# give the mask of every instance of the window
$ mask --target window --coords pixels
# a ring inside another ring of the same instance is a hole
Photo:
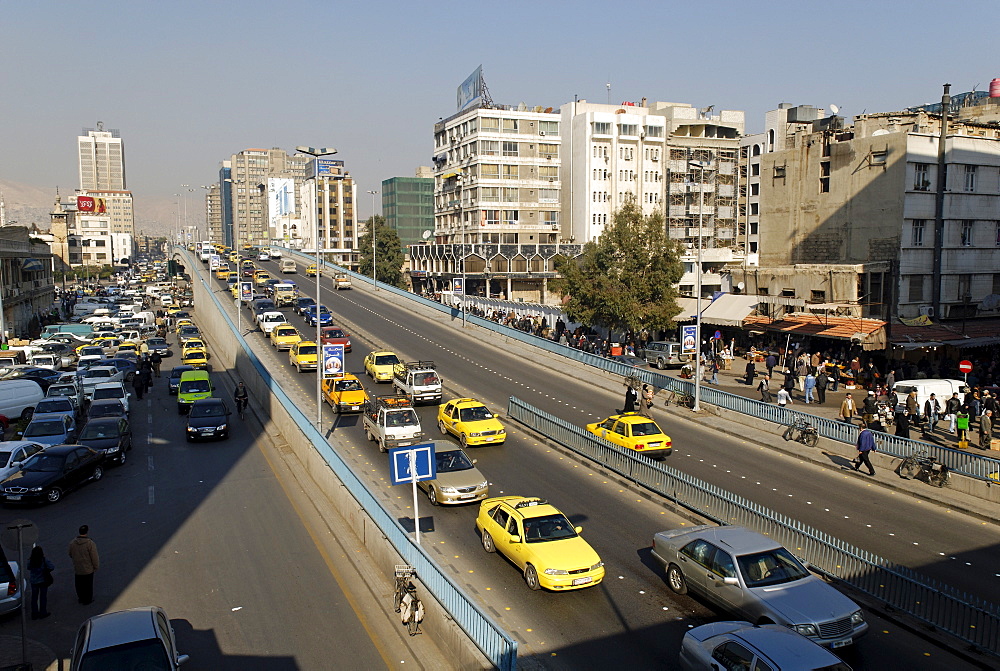
[[[783,297],[790,297],[795,298],[795,288],[783,288],[780,295]]]
[[[822,290],[811,290],[811,302],[816,303],[821,303],[825,302],[826,296],[826,292]]]
[[[992,289],[991,294],[1000,294],[1000,273],[994,273],[992,277]]]
[[[659,126],[647,125],[645,131],[647,137],[655,137],[659,138],[664,136],[664,126]],[[653,160],[658,160],[658,151],[656,156]]]
[[[554,203],[558,202],[558,197],[559,193],[557,189],[539,189],[538,194],[538,201],[542,203]]]
[[[542,211],[542,220],[544,225],[550,225],[554,227],[559,225],[559,211]],[[996,275],[994,281],[996,284],[996,278],[1000,278],[1000,275]]]
[[[820,182],[820,193],[828,193],[830,190],[830,161],[825,161],[820,163],[820,171],[821,175]]]
[[[924,294],[923,288],[924,276],[920,275],[910,275],[908,282],[908,301],[912,303],[915,302],[922,302]]]
[[[559,136],[559,122],[553,121],[539,121],[539,128],[540,134],[543,133],[547,136],[550,135],[555,136]]]
[[[971,297],[971,282],[972,274],[961,274],[957,276],[958,281],[957,288],[957,294],[956,298],[959,300],[963,300],[967,297]]]
[[[774,166],[773,171],[774,169],[774,177],[783,179],[786,175],[786,170],[785,166]]]
[[[499,178],[499,166],[495,164],[480,164],[480,177],[484,179],[495,179]]]
[[[928,176],[929,165],[925,163],[917,163],[914,167],[914,190],[925,191],[929,190],[930,182]]]
[[[500,224],[499,216],[499,210],[483,210],[483,222],[487,225],[491,225],[495,226]]]
[[[559,176],[559,170],[558,166],[538,166],[538,172],[539,178],[553,180],[558,180]]]
[[[539,144],[539,155],[544,158],[558,158],[558,154],[559,146],[555,144]]]
[[[638,126],[635,124],[619,124],[619,135],[638,136]]]
[[[965,165],[964,184],[964,191],[969,192],[974,192],[976,189],[976,184],[977,166],[973,165]]]
[[[514,188],[505,187],[501,189],[501,200],[505,202],[519,202],[519,189]]]
[[[877,151],[873,150],[871,154],[871,164],[876,165],[885,165],[887,161],[887,150],[879,150]]]
[[[519,120],[515,119],[502,119],[502,132],[507,133],[517,133],[519,129]]]
[[[611,131],[612,124],[608,122],[593,122],[593,134],[598,135],[611,135],[612,129]]]
[[[996,246],[1000,246],[1000,220],[995,223],[996,227]]]
[[[919,219],[921,220],[913,220],[912,225],[912,235],[911,242],[912,246],[920,247],[924,245],[925,220]]]
[[[502,165],[502,179],[519,179],[519,166],[515,165]]]
[[[499,187],[482,187],[480,190],[480,200],[486,202],[499,202]]]
[[[483,117],[480,121],[480,129],[484,132],[499,132],[499,119],[494,117]]]
[[[519,155],[518,150],[518,142],[503,141],[502,146],[503,151],[502,155],[506,157],[516,157]]]
[[[500,144],[498,141],[486,140],[479,140],[480,153],[483,155],[487,155],[494,156],[499,155],[500,149]]]
[[[961,236],[960,240],[962,246],[970,247],[974,245],[973,236],[974,221],[970,220],[963,220],[961,223]]]
[[[519,218],[519,210],[502,210],[502,221],[503,225],[508,226],[514,226],[518,224]]]

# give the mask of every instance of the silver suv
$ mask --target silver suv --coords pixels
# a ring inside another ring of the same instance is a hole
[[[677,342],[654,341],[647,344],[644,353],[645,359],[650,365],[662,370],[669,367],[681,367],[691,361],[690,354],[682,353],[682,348],[681,343]]]

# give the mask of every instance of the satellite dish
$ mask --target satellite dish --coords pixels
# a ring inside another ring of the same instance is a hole
[[[877,136],[886,135],[890,133],[891,132],[885,129],[878,129],[872,133],[872,136]]]
[[[432,235],[433,234],[431,230],[425,230],[422,234],[422,236],[421,236],[423,240],[428,240]]]
[[[737,283],[737,289],[741,291],[745,288],[745,283],[741,281]]]
[[[829,107],[833,115],[837,115],[839,113],[840,109],[838,105],[834,104],[830,104]]]

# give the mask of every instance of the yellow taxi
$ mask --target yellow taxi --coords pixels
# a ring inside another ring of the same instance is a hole
[[[306,269],[306,277],[315,277],[317,274],[317,264],[309,264]]]
[[[300,373],[306,370],[316,370],[317,366],[317,346],[315,342],[309,341],[301,341],[292,345],[289,350],[289,362]]]
[[[459,398],[440,405],[437,418],[438,427],[442,435],[454,434],[459,440],[463,447],[469,446],[504,443],[506,436],[504,426],[484,404],[472,398]]]
[[[227,280],[230,275],[230,270],[227,265],[226,267],[220,266],[216,271],[216,278],[220,280]]]
[[[563,513],[543,499],[517,496],[504,496],[482,500],[476,522],[483,548],[490,553],[499,551],[521,569],[528,587],[533,590],[543,589],[562,591],[586,588],[600,584],[605,574],[603,560],[580,535],[582,528],[573,526]]]
[[[191,338],[181,342],[181,348],[182,356],[185,351],[192,349],[200,349],[207,350],[207,346],[203,339],[199,338]]]
[[[279,351],[289,350],[294,344],[303,340],[295,327],[288,323],[282,323],[277,325],[272,329],[269,337],[272,345]]]
[[[193,321],[189,319],[183,318],[185,319],[180,319],[176,321],[175,328],[175,332],[179,332],[183,327],[191,326],[195,325]]]
[[[120,354],[124,352],[132,352],[138,356],[140,353],[140,347],[137,343],[130,341],[125,341],[118,346],[117,353]]]
[[[230,252],[228,256],[228,260],[233,263],[238,263],[239,261],[239,256],[238,252],[232,251],[234,252]]]
[[[399,358],[391,351],[374,351],[365,356],[364,363],[365,372],[376,382],[391,382],[393,375],[393,369],[396,364],[400,362]]]
[[[335,378],[325,378],[322,383],[323,397],[336,413],[351,412],[359,412],[363,411],[365,404],[369,401],[369,397],[357,377],[353,374],[345,373]]]
[[[182,311],[184,309],[179,305],[175,304],[167,307],[166,312],[168,316],[172,316],[178,312]]]
[[[180,364],[185,365],[189,365],[197,369],[207,369],[208,365],[208,354],[206,350],[202,348],[189,348],[182,351]]]
[[[270,274],[266,272],[259,272],[254,275],[254,281],[255,285],[260,286],[266,285],[271,278]]]
[[[616,445],[639,452],[651,458],[662,459],[672,452],[672,441],[653,420],[635,413],[625,413],[620,415],[613,415],[606,419],[599,422],[586,425],[587,431]]]
[[[230,280],[229,289],[232,294],[234,298],[239,298],[240,294],[240,284],[239,280],[231,277]]]

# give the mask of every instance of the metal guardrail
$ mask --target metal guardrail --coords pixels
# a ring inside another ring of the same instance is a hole
[[[410,536],[393,515],[388,512],[333,449],[302,411],[294,404],[241,335],[227,312],[223,308],[214,291],[207,291],[220,314],[237,339],[244,352],[275,398],[291,416],[332,470],[393,546],[407,564],[414,567],[422,583],[487,658],[502,671],[516,671],[518,643],[474,603]]]
[[[632,376],[659,389],[682,392],[694,395],[694,382],[679,380],[653,369],[638,369],[598,355],[588,353],[469,314],[466,320],[497,334],[624,377]],[[699,401],[776,424],[787,425],[797,418],[801,418],[816,428],[820,436],[852,445],[856,443],[859,427],[850,424],[781,407],[702,385]],[[922,451],[949,467],[953,473],[981,480],[997,481],[1000,477],[1000,458],[972,453],[921,441],[879,432],[876,436],[879,443],[879,451],[901,459]],[[386,284],[378,284],[379,288],[452,316],[460,316],[460,311],[455,308]],[[363,276],[330,263],[324,264],[349,275],[358,282],[371,281],[370,277]],[[315,257],[288,250],[313,263]]]
[[[508,406],[508,413],[513,419],[571,450],[686,508],[721,524],[745,526],[775,539],[820,572],[840,580],[893,608],[907,613],[931,626],[936,627],[995,655],[1000,655],[1000,605],[983,600],[844,542],[834,537],[737,495],[610,443],[512,396]]]

